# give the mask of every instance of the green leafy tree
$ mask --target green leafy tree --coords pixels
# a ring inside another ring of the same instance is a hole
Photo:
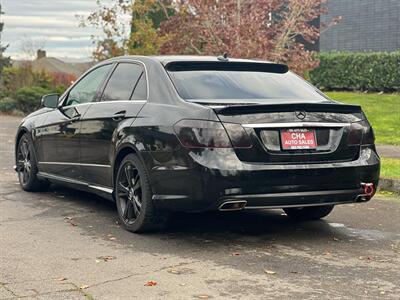
[[[171,5],[173,1],[169,0],[137,0],[133,1],[125,0],[115,0],[111,6],[105,6],[98,0],[97,2],[98,8],[86,18],[81,18],[81,26],[88,26],[100,29],[102,33],[100,36],[92,36],[92,40],[96,47],[93,56],[96,60],[101,60],[120,55],[131,54],[152,55],[159,54],[163,44],[167,42],[169,35],[159,35],[159,30],[160,24],[171,16],[174,12]],[[128,18],[130,22],[123,21]]]

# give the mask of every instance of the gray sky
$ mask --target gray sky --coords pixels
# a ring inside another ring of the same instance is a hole
[[[96,8],[96,0],[0,0],[5,15],[2,16],[2,20],[5,24],[2,39],[2,43],[9,44],[6,54],[10,55],[14,58],[20,58],[24,56],[24,52],[22,49],[22,44],[26,44],[30,40],[35,47],[42,46],[47,50],[48,56],[58,57],[79,58],[90,58],[93,46],[89,37],[93,34],[98,34],[93,28],[78,28],[79,22],[75,15],[87,15]],[[109,3],[113,0],[103,0],[102,3]]]

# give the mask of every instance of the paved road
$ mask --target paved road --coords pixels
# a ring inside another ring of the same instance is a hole
[[[290,299],[296,298],[319,299],[400,299],[400,199],[377,198],[366,204],[337,207],[326,220],[299,224],[291,223],[280,210],[255,212],[199,214],[193,215],[184,214],[176,215],[174,223],[165,232],[143,235],[135,235],[127,232],[118,227],[115,206],[95,196],[54,186],[46,193],[27,193],[20,190],[16,176],[12,170],[13,140],[17,119],[0,115],[0,299],[16,298],[20,297],[42,299],[263,299],[273,298]],[[156,282],[155,286],[144,286],[150,281]]]

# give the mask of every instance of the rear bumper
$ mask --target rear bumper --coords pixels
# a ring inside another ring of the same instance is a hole
[[[232,149],[205,150],[197,153],[189,152],[190,159],[188,164],[176,166],[153,166],[150,172],[153,190],[153,202],[158,208],[180,211],[193,211],[216,210],[220,208],[223,203],[230,201],[246,201],[245,209],[266,208],[277,208],[303,206],[341,204],[368,201],[370,197],[361,197],[364,193],[363,183],[372,183],[375,188],[378,184],[380,167],[379,158],[373,147],[364,147],[361,151],[359,159],[355,161],[318,164],[287,165],[265,164],[250,164],[241,162]]]
[[[223,210],[231,210],[227,204],[244,201],[242,209],[264,209],[299,207],[329,205],[334,205],[358,202],[367,202],[369,199],[363,197],[363,189],[357,190],[338,190],[318,191],[298,192],[280,193],[264,194],[242,195],[237,195],[228,197],[224,197],[219,200],[220,202],[218,209]]]

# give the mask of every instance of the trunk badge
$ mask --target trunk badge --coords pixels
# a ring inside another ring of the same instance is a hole
[[[306,118],[306,114],[307,115],[305,111],[297,111],[296,110],[295,115],[298,119],[303,120]]]

